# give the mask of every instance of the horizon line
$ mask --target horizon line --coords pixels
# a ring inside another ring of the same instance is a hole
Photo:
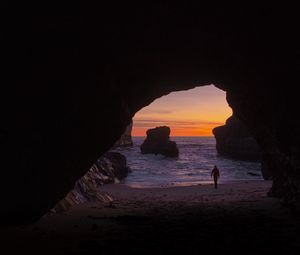
[[[187,135],[183,135],[179,136],[169,136],[172,137],[216,137],[213,135],[189,135],[191,136]],[[145,137],[148,135],[131,135],[131,137]]]

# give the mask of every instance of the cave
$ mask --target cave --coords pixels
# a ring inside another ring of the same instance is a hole
[[[128,165],[131,170],[128,176],[122,183],[131,187],[169,187],[212,184],[211,171],[216,164],[221,171],[220,183],[227,183],[241,181],[262,180],[261,165],[261,155],[257,144],[245,128],[235,121],[233,125],[225,124],[227,119],[232,120],[232,111],[226,100],[226,93],[212,85],[206,85],[189,90],[173,92],[156,100],[136,113],[130,126],[130,139],[124,139],[130,146],[120,146],[113,149],[122,154],[127,158]],[[149,130],[155,133],[157,138],[151,141],[148,135]],[[172,146],[175,142],[176,153],[174,154],[174,146],[168,147],[170,140]],[[214,132],[219,135],[215,137]]]
[[[98,157],[109,149],[118,139],[136,112],[156,99],[171,92],[190,89],[203,84],[213,84],[227,93],[227,100],[235,116],[249,128],[262,149],[264,161],[273,176],[273,185],[268,195],[282,198],[287,204],[296,205],[300,197],[299,146],[300,142],[297,86],[299,67],[296,61],[299,54],[299,41],[297,31],[298,17],[292,7],[271,5],[249,6],[216,6],[212,7],[184,4],[179,6],[165,3],[148,6],[99,6],[75,5],[65,14],[59,9],[44,15],[13,9],[12,20],[7,19],[4,30],[2,91],[1,96],[1,179],[0,191],[2,195],[1,224],[14,224],[36,221],[50,209],[72,189],[76,180],[84,174]]]

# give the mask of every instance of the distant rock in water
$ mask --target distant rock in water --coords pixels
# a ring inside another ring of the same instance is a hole
[[[147,130],[147,136],[145,140],[141,146],[140,145],[141,153],[144,154],[161,154],[167,157],[178,157],[179,153],[179,151],[177,147],[176,142],[172,141],[169,140],[170,132],[170,128],[166,126],[162,126],[158,127],[155,127],[157,128]]]
[[[214,128],[213,131],[216,141],[216,148],[219,154],[235,159],[242,160],[257,161],[261,161],[262,157],[262,153],[259,146],[246,127],[243,123],[233,116],[228,118],[225,125]]]
[[[126,160],[125,156],[117,152],[108,152],[100,157],[97,161],[84,176],[77,181],[73,189],[68,193],[66,197],[57,204],[51,211],[53,213],[64,211],[70,207],[74,205],[94,201],[98,201],[102,202],[111,203],[112,202],[112,198],[106,194],[100,192],[99,187],[105,184],[112,183],[118,183],[128,175],[129,171]]]
[[[120,147],[131,146],[133,145],[131,133],[132,131],[133,122],[131,121],[129,125],[127,126],[125,131],[120,138],[114,145],[113,147],[115,148],[116,147]]]

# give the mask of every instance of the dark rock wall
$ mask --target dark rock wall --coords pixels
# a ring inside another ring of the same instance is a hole
[[[263,155],[263,171],[265,167],[273,177],[273,185],[270,194],[274,196],[283,197],[286,202],[292,202],[299,201],[300,195],[300,151],[299,147],[300,137],[297,133],[299,129],[299,120],[295,115],[297,111],[297,96],[296,87],[290,86],[287,90],[277,87],[267,89],[263,87],[247,95],[243,93],[236,95],[228,93],[228,101],[234,110],[234,114],[248,126],[262,149]]]
[[[2,90],[0,94],[0,112],[1,120],[0,135],[1,177],[3,181],[0,187],[1,200],[3,205],[0,218],[6,222],[26,221],[35,220],[49,210],[71,190],[77,179],[83,176],[99,156],[113,146],[137,111],[159,97],[173,91],[189,89],[199,85],[213,84],[227,91],[228,100],[236,116],[250,128],[265,154],[266,161],[274,176],[272,194],[291,199],[299,197],[300,180],[299,161],[300,142],[299,130],[298,93],[295,89],[299,78],[299,43],[298,32],[299,16],[295,7],[281,4],[241,6],[215,5],[211,7],[203,5],[158,3],[147,6],[125,4],[106,6],[89,6],[83,0],[79,5],[52,7],[38,5],[33,7],[28,4],[24,6],[3,6],[5,14],[2,33]]]
[[[66,196],[63,200],[59,201],[50,212],[51,213],[61,212],[66,210],[70,207],[75,205],[84,203],[94,201],[110,204],[113,200],[110,196],[105,193],[101,192],[99,188],[104,184],[113,183],[120,183],[128,174],[130,170],[128,166],[127,167],[126,157],[119,153],[115,152],[107,152],[97,160],[95,164],[89,169],[87,173],[76,182],[74,187]]]

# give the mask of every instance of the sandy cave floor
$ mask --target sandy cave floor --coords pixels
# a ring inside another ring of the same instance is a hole
[[[278,199],[271,198],[266,195],[271,185],[271,181],[244,181],[225,184],[220,184],[216,191],[212,185],[198,185],[186,187],[156,188],[139,189],[121,185],[104,185],[101,190],[113,198],[113,203],[92,203],[76,206],[65,212],[43,217],[40,221],[34,224],[0,229],[2,254],[18,254],[22,253],[33,254],[118,254],[126,252],[136,254],[163,254],[167,252],[190,254],[203,254],[208,252],[214,254],[300,254],[300,217],[291,213],[287,208],[283,207]]]

